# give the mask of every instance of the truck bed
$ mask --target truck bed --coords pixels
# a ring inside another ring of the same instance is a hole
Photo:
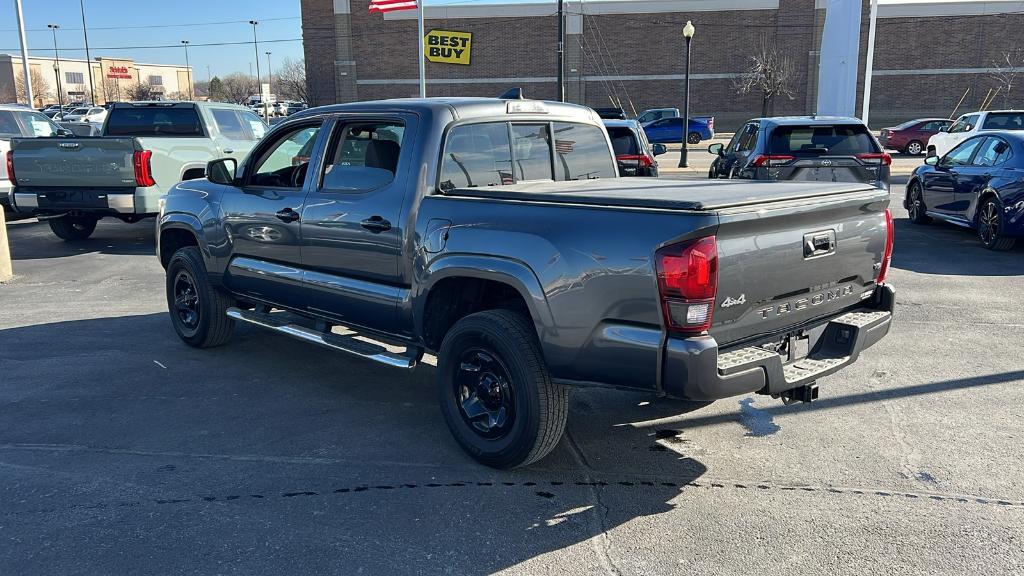
[[[619,178],[598,180],[529,182],[502,186],[463,188],[445,191],[443,195],[510,200],[522,200],[590,205],[700,211],[707,211],[758,204],[818,198],[855,192],[870,192],[878,190],[866,184],[854,183],[819,183],[730,180],[666,180],[635,178]]]

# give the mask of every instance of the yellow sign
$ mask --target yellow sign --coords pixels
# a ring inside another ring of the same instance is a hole
[[[427,33],[423,40],[426,59],[435,63],[443,63],[465,65],[470,65],[472,33],[440,30],[434,29]]]

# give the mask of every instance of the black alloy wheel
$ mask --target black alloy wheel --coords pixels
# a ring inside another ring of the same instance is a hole
[[[920,182],[914,181],[910,186],[908,193],[907,204],[909,219],[916,224],[926,224],[932,219],[926,215],[926,207],[923,200],[923,194]]]
[[[699,144],[701,141],[701,137],[699,133],[694,132],[690,132],[687,139],[688,143],[693,144]]]
[[[187,333],[194,334],[199,325],[201,312],[199,296],[195,282],[188,270],[180,269],[175,277],[173,287],[174,309],[172,313],[176,314],[179,324]]]
[[[458,372],[453,379],[453,392],[462,417],[467,426],[483,438],[498,439],[505,437],[511,429],[516,417],[513,385],[507,370],[494,351],[484,346],[465,349],[459,359]]]
[[[977,221],[977,229],[978,235],[985,248],[999,251],[1011,249],[1015,242],[1015,238],[1004,236],[1004,227],[999,203],[993,197],[985,200],[978,212]]]
[[[235,305],[233,297],[210,283],[202,254],[197,246],[186,246],[175,252],[168,263],[166,274],[166,299],[173,328],[181,340],[192,347],[205,348],[225,344],[233,334],[234,320],[227,316],[227,310]]]

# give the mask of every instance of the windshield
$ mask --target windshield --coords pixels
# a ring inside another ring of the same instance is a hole
[[[616,156],[629,155],[635,155],[639,154],[637,140],[633,132],[629,128],[623,127],[609,127],[607,128],[614,152]]]
[[[875,153],[879,152],[865,126],[856,124],[844,125],[784,126],[776,127],[772,133],[769,146],[769,154],[786,154],[796,156],[844,155],[854,155],[864,153]]]

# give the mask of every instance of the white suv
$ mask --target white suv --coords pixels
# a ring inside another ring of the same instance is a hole
[[[1024,130],[1024,111],[1016,110],[1003,110],[999,111],[987,111],[964,114],[946,131],[941,131],[930,138],[927,145],[928,155],[943,156],[958,144],[970,137],[982,131],[1007,130]]]

